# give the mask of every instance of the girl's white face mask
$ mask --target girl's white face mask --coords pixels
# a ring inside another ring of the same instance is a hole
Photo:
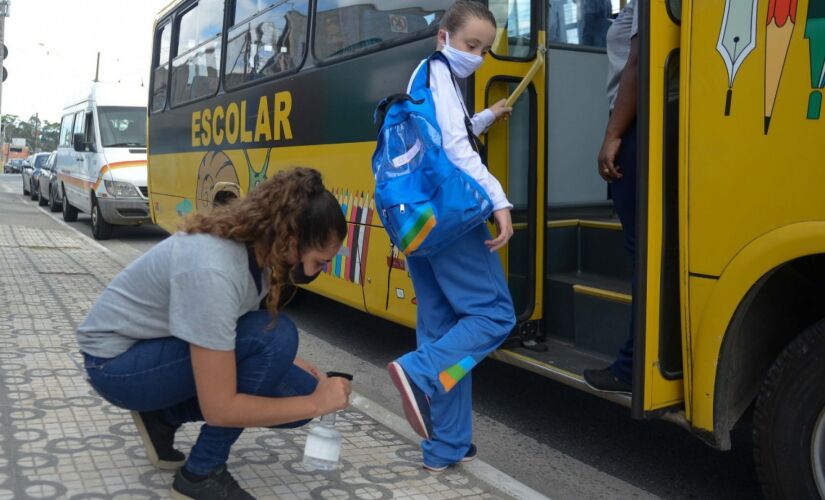
[[[450,47],[449,41],[450,37],[448,32],[446,32],[446,43],[442,51],[449,62],[454,75],[460,78],[467,78],[476,71],[483,62],[483,57]]]

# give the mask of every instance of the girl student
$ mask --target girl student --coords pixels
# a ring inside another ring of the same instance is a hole
[[[325,189],[318,171],[301,168],[275,175],[240,200],[185,220],[181,230],[150,250],[118,274],[105,289],[76,333],[90,384],[105,399],[117,407],[130,409],[150,461],[159,468],[178,469],[171,489],[173,499],[251,499],[225,468],[230,449],[246,427],[299,427],[314,417],[347,407],[351,384],[343,378],[323,376],[314,365],[296,356],[299,337],[295,325],[276,310],[282,286],[292,283],[309,283],[338,252],[347,230],[342,211],[334,196]],[[188,458],[173,448],[175,432],[183,423],[205,421]],[[268,295],[267,310],[257,310],[262,299]]]
[[[503,100],[469,118],[455,78],[467,78],[476,71],[491,48],[496,35],[496,23],[493,15],[483,4],[469,0],[457,0],[443,15],[437,37],[437,49],[447,62],[438,57],[429,58],[430,83],[444,151],[451,162],[476,180],[486,191],[492,202],[498,235],[493,239],[485,224],[481,224],[442,250],[428,256],[407,258],[407,267],[415,289],[417,304],[417,350],[405,354],[388,365],[390,376],[401,395],[406,417],[413,429],[426,440],[422,443],[424,467],[431,471],[440,471],[453,464],[474,459],[477,451],[472,441],[471,369],[504,341],[515,324],[514,309],[497,251],[507,243],[513,233],[509,202],[498,180],[489,172],[471,143],[470,132],[478,136],[498,119],[509,115],[511,110]],[[410,87],[419,71],[426,71],[424,60],[410,79]]]

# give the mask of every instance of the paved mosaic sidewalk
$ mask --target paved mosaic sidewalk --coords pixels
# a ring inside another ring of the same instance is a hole
[[[90,243],[67,231],[47,231],[19,226],[0,225],[0,420],[0,499],[136,499],[167,498],[173,474],[150,466],[128,413],[106,403],[85,383],[73,331],[106,283],[121,269],[119,265]],[[421,456],[417,446],[358,411],[345,411],[337,417],[344,438],[341,469],[329,473],[309,472],[300,465],[307,428],[287,431],[247,430],[232,450],[229,466],[240,483],[259,499],[392,499],[505,498],[500,492],[458,467],[441,474],[429,474],[420,467]],[[178,433],[176,446],[186,452],[194,442],[199,426],[189,423]]]

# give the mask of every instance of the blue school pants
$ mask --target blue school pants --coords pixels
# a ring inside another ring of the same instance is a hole
[[[439,466],[457,463],[465,456],[472,442],[472,394],[470,370],[500,345],[508,336],[515,324],[514,308],[498,253],[490,253],[483,241],[492,239],[485,223],[481,224],[435,255],[407,258],[407,264],[414,286],[417,303],[417,349],[401,357],[398,361],[412,381],[429,396],[433,430],[431,439],[422,444],[425,464]]]

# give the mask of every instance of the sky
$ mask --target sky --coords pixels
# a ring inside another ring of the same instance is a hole
[[[14,114],[26,119],[37,112],[42,120],[59,121],[64,105],[88,95],[95,73],[97,51],[101,51],[100,80],[148,85],[153,19],[170,0],[11,0],[10,17],[6,17],[4,39],[10,53],[4,64],[8,71],[8,77],[2,86],[2,114]]]

